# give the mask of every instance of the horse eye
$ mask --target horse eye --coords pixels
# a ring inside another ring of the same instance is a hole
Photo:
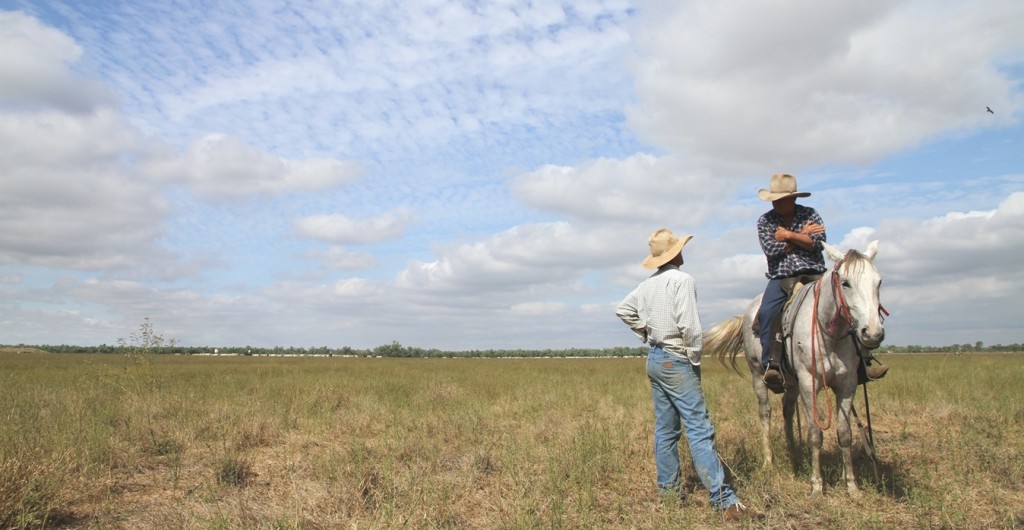
[[[841,287],[847,288],[851,287],[851,285],[849,281],[847,280],[842,280],[841,285],[843,286]]]

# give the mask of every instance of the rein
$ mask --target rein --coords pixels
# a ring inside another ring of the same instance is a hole
[[[811,319],[811,356],[812,398],[812,406],[813,418],[816,424],[822,431],[827,430],[831,427],[833,410],[830,398],[827,391],[825,392],[826,404],[828,412],[827,421],[827,425],[822,425],[818,412],[817,401],[818,391],[815,384],[815,380],[818,373],[816,364],[817,358],[817,339],[819,331],[818,312],[818,304],[820,297],[821,287],[824,277],[818,279],[815,285],[813,309]],[[824,362],[824,355],[820,357],[822,389],[827,387]],[[839,309],[833,318],[832,325],[834,325],[839,315]],[[836,279],[833,278],[833,285]],[[833,276],[837,276],[836,271]]]

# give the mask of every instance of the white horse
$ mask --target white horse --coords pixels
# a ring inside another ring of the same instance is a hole
[[[868,349],[876,348],[884,338],[879,293],[881,278],[873,262],[879,242],[873,241],[864,254],[853,249],[845,254],[824,243],[825,254],[836,265],[818,281],[805,285],[786,312],[785,321],[789,322],[786,349],[796,377],[788,374],[782,400],[786,437],[790,448],[794,447],[793,418],[797,396],[801,398],[806,414],[813,469],[812,482],[813,492],[821,494],[823,485],[820,463],[822,432],[831,426],[832,416],[828,392],[824,393],[825,403],[820,403],[819,395],[824,386],[830,388],[836,399],[837,435],[844,463],[848,493],[859,496],[851,455],[852,438],[850,420],[861,361],[853,337]],[[727,357],[735,370],[737,355],[743,351],[750,369],[752,384],[760,405],[764,466],[771,466],[772,460],[769,431],[771,413],[770,394],[762,379],[760,361],[761,345],[752,328],[761,300],[759,295],[748,306],[744,313],[721,322],[705,333],[704,352],[717,357],[723,362]]]

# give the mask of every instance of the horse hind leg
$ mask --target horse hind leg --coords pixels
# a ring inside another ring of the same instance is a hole
[[[756,375],[752,375],[752,385],[759,404],[759,417],[761,425],[761,430],[762,452],[764,460],[762,468],[767,468],[771,467],[773,463],[773,455],[770,438],[771,410],[770,393],[759,375],[753,370],[751,371]]]

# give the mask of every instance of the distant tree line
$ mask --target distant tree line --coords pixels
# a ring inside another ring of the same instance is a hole
[[[233,347],[186,346],[174,344],[145,344],[142,348],[137,344],[102,345],[97,346],[57,345],[45,345],[37,346],[20,344],[16,347],[35,348],[54,353],[90,353],[94,354],[143,353],[182,355],[296,356],[329,356],[412,358],[498,358],[517,357],[522,358],[545,357],[642,357],[647,355],[647,347],[544,349],[540,350],[524,349],[499,349],[452,351],[404,346],[397,341],[368,349],[358,349],[349,347],[331,348],[326,346],[316,347],[277,347],[268,348],[247,346]],[[980,341],[974,343],[954,344],[946,346],[926,346],[918,345],[896,346],[883,345],[877,352],[894,354],[932,352],[956,353],[1013,352],[1024,352],[1024,344],[1017,343],[1006,345],[999,344],[986,346]]]
[[[529,350],[525,349],[498,349],[455,351],[402,346],[398,341],[368,349],[359,349],[346,346],[341,348],[319,347],[284,347],[278,346],[270,348],[249,346],[229,347],[166,345],[149,345],[143,348],[124,344],[114,345],[102,344],[98,346],[58,345],[16,345],[23,348],[34,348],[53,353],[115,354],[144,353],[176,355],[298,356],[390,357],[399,358],[448,358],[559,357],[630,357],[645,356],[647,352],[645,347],[587,348]]]
[[[960,353],[974,353],[989,352],[993,353],[1012,352],[1020,352],[1024,351],[1024,344],[1016,343],[1006,345],[998,344],[987,346],[981,341],[977,341],[973,343],[954,344],[946,346],[926,346],[918,345],[892,346],[884,345],[880,347],[878,351],[893,353],[910,353],[933,352]]]

